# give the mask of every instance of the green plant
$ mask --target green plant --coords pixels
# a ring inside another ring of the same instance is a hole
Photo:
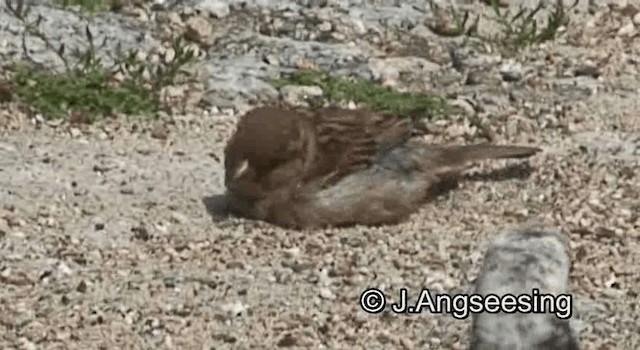
[[[116,113],[123,113],[129,115],[155,113],[160,106],[149,90],[132,80],[126,80],[117,85],[109,85],[109,75],[99,65],[92,63],[90,67],[61,74],[52,74],[38,70],[30,69],[23,65],[15,66],[14,84],[16,93],[25,104],[40,112],[48,119],[64,117],[73,112],[82,111],[91,121],[98,117],[106,116]]]
[[[129,115],[155,114],[162,106],[161,93],[163,87],[174,84],[183,74],[183,68],[195,60],[193,51],[186,48],[181,39],[177,38],[172,43],[172,50],[175,54],[172,60],[161,60],[156,65],[140,58],[137,51],[122,52],[119,42],[115,51],[114,64],[107,68],[95,53],[106,45],[106,38],[101,44],[96,46],[93,35],[88,25],[85,28],[87,45],[84,50],[76,49],[67,54],[64,44],[56,48],[39,29],[42,16],[31,22],[27,20],[30,8],[20,1],[14,6],[10,0],[5,0],[9,9],[13,15],[24,23],[23,47],[28,63],[14,64],[12,84],[20,101],[43,114],[45,118],[60,118],[80,111],[90,120],[118,113]],[[26,47],[26,35],[33,35],[41,39],[49,50],[54,51],[64,64],[65,69],[61,72],[55,72],[40,65],[31,58]]]
[[[493,10],[493,16],[485,16],[486,19],[498,24],[498,33],[488,36],[480,34],[478,30],[479,15],[471,25],[467,27],[468,11],[462,16],[450,6],[448,13],[453,20],[453,27],[444,27],[440,25],[430,25],[431,30],[439,34],[449,36],[459,36],[464,35],[471,38],[476,38],[496,49],[506,56],[513,56],[522,49],[526,47],[555,39],[559,28],[568,25],[569,21],[567,11],[578,5],[579,0],[574,0],[573,4],[567,8],[562,0],[557,0],[546,17],[545,25],[541,27],[536,17],[545,7],[542,0],[532,9],[521,6],[518,11],[514,13],[509,9],[501,9],[500,0],[486,0]]]
[[[84,11],[91,13],[103,11],[111,9],[115,6],[119,4],[120,1],[116,0],[58,0],[57,3],[63,7],[77,6]]]
[[[508,55],[512,55],[521,49],[530,45],[537,44],[555,39],[557,32],[560,27],[569,23],[569,19],[564,4],[562,0],[557,0],[550,11],[546,19],[546,25],[540,29],[535,16],[545,7],[541,0],[537,6],[532,9],[527,9],[523,6],[513,16],[509,9],[505,10],[500,10],[500,0],[491,0],[491,6],[495,16],[491,19],[500,26],[500,33],[487,38],[483,38],[486,42],[495,43]],[[578,5],[578,0],[575,0],[573,5],[568,8],[571,9]]]
[[[439,117],[448,113],[449,109],[444,99],[438,96],[415,93],[402,93],[391,88],[379,85],[372,82],[342,77],[334,77],[322,72],[305,70],[296,72],[289,77],[275,80],[271,83],[278,89],[286,85],[296,85],[319,86],[323,91],[325,98],[331,101],[351,101],[362,103],[372,110],[395,113],[402,115],[417,115],[435,117]]]

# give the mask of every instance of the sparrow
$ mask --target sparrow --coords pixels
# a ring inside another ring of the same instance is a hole
[[[281,226],[299,229],[332,226],[393,224],[402,221],[446,186],[450,186],[472,161],[494,158],[524,158],[539,152],[540,148],[520,146],[503,146],[487,144],[452,146],[427,145],[413,138],[414,120],[408,117],[362,110],[350,110],[333,107],[322,108],[310,113],[289,108],[268,106],[254,109],[243,116],[225,148],[225,185],[231,211],[246,217],[269,222]]]

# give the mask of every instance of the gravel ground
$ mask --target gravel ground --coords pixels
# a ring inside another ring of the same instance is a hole
[[[160,119],[114,119],[87,125],[44,122],[26,115],[6,102],[0,110],[0,346],[4,349],[373,349],[463,349],[468,345],[471,319],[458,320],[449,315],[366,315],[359,309],[358,298],[364,289],[374,286],[394,295],[401,288],[455,292],[466,291],[478,272],[489,240],[499,231],[539,217],[571,234],[570,291],[575,297],[582,349],[640,349],[639,303],[640,269],[640,160],[640,35],[620,33],[633,15],[605,10],[591,14],[582,13],[559,42],[524,52],[521,65],[505,60],[477,72],[486,74],[480,83],[455,86],[458,95],[467,95],[491,117],[485,120],[495,142],[539,145],[545,151],[531,159],[523,177],[487,178],[487,172],[522,162],[481,164],[471,170],[458,189],[426,205],[402,225],[302,231],[284,230],[271,225],[218,215],[223,190],[223,149],[239,113],[216,108]],[[484,136],[466,119],[457,117],[434,124],[425,139],[434,142],[477,142]],[[442,69],[434,74],[429,84],[449,93],[452,88],[444,83],[457,73]],[[514,69],[524,76],[519,82],[506,82],[502,73]],[[469,52],[468,61],[492,62],[490,58]],[[576,74],[581,67],[593,67],[599,74]]]

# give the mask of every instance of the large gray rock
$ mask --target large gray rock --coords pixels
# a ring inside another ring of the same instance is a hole
[[[33,5],[27,18],[28,22],[33,22],[41,15],[42,19],[38,28],[40,32],[44,34],[53,47],[47,47],[46,43],[35,35],[27,34],[25,38],[25,45],[31,58],[48,69],[60,70],[64,68],[64,63],[56,53],[61,44],[65,46],[66,55],[70,64],[76,62],[71,53],[78,49],[82,52],[86,50],[89,45],[85,30],[87,23],[92,34],[97,56],[106,65],[112,65],[118,44],[123,51],[136,50],[143,52],[160,45],[159,41],[152,37],[150,31],[140,22],[112,13],[95,14],[90,18],[79,12],[68,9],[65,10],[44,5]],[[24,52],[22,48],[22,37],[25,32],[25,24],[12,13],[3,1],[0,5],[0,61],[7,62],[14,62],[25,58]],[[104,41],[105,45],[101,46]]]
[[[501,233],[486,253],[480,275],[477,280],[475,293],[486,299],[489,294],[503,298],[510,295],[517,299],[519,304],[515,312],[502,311],[495,313],[484,311],[474,315],[470,350],[576,350],[580,348],[570,322],[573,311],[572,297],[567,291],[570,262],[567,252],[568,246],[568,238],[558,230],[532,226]],[[553,304],[544,304],[546,309],[542,311],[539,303],[537,313],[535,303],[547,302],[539,297],[543,295],[554,295]],[[526,301],[520,304],[520,298],[523,294],[530,297],[530,312],[524,309]]]

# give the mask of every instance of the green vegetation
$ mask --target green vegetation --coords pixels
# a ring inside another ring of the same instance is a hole
[[[273,81],[273,85],[278,88],[288,85],[295,85],[318,86],[323,90],[325,98],[331,101],[352,101],[363,104],[373,110],[393,113],[403,115],[418,115],[432,117],[439,117],[447,114],[449,109],[444,99],[438,96],[414,93],[403,93],[372,82],[331,76],[323,72],[305,70],[297,72],[291,76]]]
[[[82,10],[90,13],[103,11],[112,9],[115,7],[120,6],[123,1],[115,0],[59,0],[55,2],[64,7],[78,6]]]
[[[568,10],[572,9],[579,4],[577,0],[569,7],[565,7],[563,0],[558,0],[549,11],[544,21],[545,25],[541,27],[536,17],[545,7],[542,1],[535,7],[531,9],[522,6],[515,14],[509,9],[501,9],[500,0],[486,0],[493,10],[493,16],[487,16],[486,19],[498,25],[498,33],[490,36],[481,35],[478,31],[480,16],[469,26],[466,25],[468,18],[468,11],[462,16],[450,6],[448,11],[454,25],[452,28],[447,27],[443,29],[439,26],[429,26],[433,31],[439,34],[449,36],[459,36],[464,35],[471,38],[476,38],[489,45],[506,56],[512,56],[516,54],[522,49],[532,45],[554,40],[560,27],[569,25]]]
[[[40,17],[32,22],[26,19],[30,9],[19,0],[14,7],[9,0],[8,7],[12,14],[25,24],[25,35],[32,35],[41,39],[47,47],[61,59],[66,68],[61,72],[56,72],[46,67],[42,67],[31,59],[26,48],[24,53],[27,61],[13,66],[10,83],[14,90],[18,100],[33,110],[41,113],[48,119],[65,117],[79,112],[86,116],[86,120],[91,121],[98,118],[115,114],[136,115],[145,115],[154,114],[163,107],[160,93],[163,87],[172,85],[183,72],[183,68],[195,60],[193,51],[187,50],[181,39],[174,39],[172,47],[175,56],[169,63],[164,60],[154,64],[140,58],[137,51],[122,52],[118,47],[114,56],[114,64],[107,68],[95,52],[105,46],[106,41],[97,47],[89,27],[85,27],[87,45],[85,49],[67,53],[64,46],[56,48],[39,29]]]
[[[512,14],[510,10],[501,10],[499,4],[499,0],[492,0],[491,5],[495,16],[491,19],[500,26],[500,33],[490,37],[479,37],[485,41],[498,46],[502,52],[511,55],[517,53],[520,49],[547,41],[554,40],[559,28],[569,23],[569,19],[563,1],[559,0],[555,3],[547,16],[545,27],[539,27],[538,22],[535,17],[543,8],[543,3],[541,2],[534,8],[529,10],[521,7],[518,12]],[[573,5],[569,9],[577,6],[579,0],[575,0]]]
[[[15,67],[14,85],[16,94],[27,105],[40,112],[48,119],[58,118],[67,116],[70,112],[81,111],[88,116],[90,120],[116,113],[122,113],[129,115],[152,114],[158,110],[159,104],[150,91],[134,79],[128,79],[119,84],[113,85],[108,84],[110,74],[96,64],[93,64],[86,69],[76,70],[60,74],[53,74],[49,72],[29,69],[21,65]]]

